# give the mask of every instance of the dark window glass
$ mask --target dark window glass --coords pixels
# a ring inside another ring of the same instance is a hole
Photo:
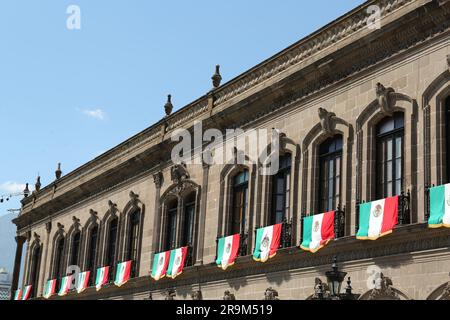
[[[189,245],[193,245],[194,228],[195,220],[194,222],[195,216],[195,193],[194,193],[190,195],[185,199],[186,202],[184,212],[184,219],[183,238],[182,245],[185,246]]]
[[[164,250],[167,251],[173,249],[175,249],[176,243],[176,235],[177,225],[176,227],[177,220],[177,216],[178,202],[179,201],[175,200],[170,202],[168,207],[167,214],[167,220],[165,245]]]
[[[57,285],[61,280],[64,275],[65,277],[65,272],[63,264],[63,260],[64,242],[64,238],[60,238],[57,242],[56,244],[56,248],[55,257],[56,255],[55,262],[55,266],[53,278],[57,280]],[[58,284],[57,287],[58,289]]]
[[[232,208],[232,212],[230,224],[230,235],[243,233],[245,231],[246,223],[246,213],[248,205],[248,170],[245,170],[234,177],[233,181],[232,200],[233,205]]]
[[[377,170],[376,174],[377,178],[376,182],[377,198],[380,199],[402,194],[401,193],[403,184],[403,172],[404,128],[404,118],[403,113],[396,112],[393,116],[383,119],[377,126]]]
[[[80,232],[77,232],[73,237],[72,241],[71,256],[70,261],[70,265],[78,266],[78,262],[80,243]]]
[[[117,233],[118,227],[118,222],[117,218],[114,218],[110,223],[108,233],[108,241],[106,253],[106,265],[109,266],[109,279],[111,282],[114,278],[115,274],[114,273],[116,260],[115,262],[116,252]]]
[[[37,246],[34,250],[33,252],[32,261],[31,275],[30,276],[32,288],[32,297],[36,297],[37,295],[37,289],[39,278],[39,273],[40,253],[41,253],[40,246]]]
[[[327,140],[320,145],[319,150],[319,212],[322,213],[331,211],[336,209],[340,202],[341,188],[341,170],[342,156],[343,140],[341,134]]]
[[[133,279],[136,275],[136,264],[138,253],[139,235],[140,215],[140,211],[136,210],[131,214],[130,218],[128,238],[127,245],[128,248],[126,260],[128,261],[132,260],[131,276]]]
[[[447,162],[446,160],[447,172],[447,183],[450,183],[450,98],[449,96],[446,100],[446,109],[445,107],[446,115],[446,150],[446,156]]]
[[[273,176],[272,181],[272,191],[271,214],[269,223],[272,225],[282,223],[284,218],[289,216],[290,204],[290,194],[291,172],[291,155],[289,154],[280,158],[280,167],[276,175]]]
[[[95,281],[96,273],[96,263],[95,263],[97,252],[98,227],[99,226],[95,226],[91,229],[89,239],[89,246],[87,260],[87,267],[90,272],[90,276],[89,283],[91,286],[94,285]]]

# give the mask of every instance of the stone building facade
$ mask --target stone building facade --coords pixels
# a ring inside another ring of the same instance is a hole
[[[450,248],[450,229],[427,229],[428,186],[450,183],[450,117],[450,0],[370,0],[345,15],[225,84],[220,85],[219,69],[213,77],[213,90],[173,114],[170,99],[166,105],[167,116],[152,126],[65,176],[58,171],[53,182],[22,200],[22,213],[13,221],[17,226],[17,255],[12,289],[17,289],[21,251],[26,250],[23,284],[34,284],[33,297],[42,297],[45,281],[64,274],[66,265],[77,264],[84,271],[133,259],[133,278],[122,288],[109,284],[98,292],[92,287],[81,294],[71,293],[64,299],[160,299],[173,297],[177,299],[220,299],[234,295],[236,299],[263,299],[267,288],[275,289],[279,299],[309,299],[314,293],[315,278],[324,278],[334,256],[338,257],[339,267],[351,277],[353,291],[362,298],[444,299],[449,297]],[[244,163],[204,164],[201,152],[195,153],[193,163],[175,164],[171,161],[171,151],[176,143],[171,140],[172,132],[183,127],[193,131],[194,123],[200,121],[204,130],[214,127],[224,132],[228,128],[278,130],[281,134],[280,153],[287,164],[280,179],[283,183],[281,192],[272,178],[259,174],[263,165],[238,148],[233,151],[243,156]],[[401,219],[393,234],[374,241],[363,241],[355,239],[359,203],[401,194]],[[341,235],[316,254],[300,251],[302,217],[339,208],[344,212]],[[256,228],[266,226],[280,218],[288,227],[289,242],[267,263],[256,263],[251,257]],[[157,282],[150,278],[154,252],[189,243],[190,255],[183,274],[174,280],[163,279]],[[233,267],[224,272],[215,265],[217,237],[228,235],[235,229],[245,237],[245,248]],[[368,287],[373,270],[380,270],[389,281],[375,291]],[[373,28],[369,6],[378,5],[381,28]],[[277,195],[282,201],[278,209]]]

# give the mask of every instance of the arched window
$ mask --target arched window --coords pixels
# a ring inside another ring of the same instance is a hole
[[[194,236],[195,213],[195,192],[191,192],[184,200],[184,221],[182,239],[182,246],[192,246],[194,242],[193,236]]]
[[[132,261],[131,276],[133,279],[136,275],[136,269],[138,258],[139,234],[140,220],[141,212],[137,209],[132,212],[130,216],[129,222],[128,233],[127,246],[126,261]]]
[[[72,240],[71,252],[69,264],[74,266],[78,266],[78,262],[80,247],[80,243],[81,233],[78,231],[73,235]]]
[[[107,236],[108,236],[107,240],[106,261],[106,265],[109,266],[109,280],[111,281],[113,280],[115,275],[114,273],[116,261],[117,241],[118,224],[118,220],[119,219],[115,218],[110,221]]]
[[[450,95],[446,100],[445,106],[446,126],[446,156],[447,162],[446,160],[447,183],[450,183]]]
[[[89,269],[90,273],[89,285],[94,285],[95,281],[96,273],[96,262],[97,250],[98,230],[98,226],[93,226],[95,227],[92,227],[89,234],[88,243],[87,265],[87,269],[88,271]]]
[[[245,232],[246,224],[246,214],[248,206],[248,186],[249,174],[248,170],[244,170],[235,176],[232,180],[232,208],[231,217],[229,225],[229,235],[237,234],[241,234]]]
[[[57,240],[56,244],[55,253],[55,262],[53,275],[53,279],[56,279],[59,284],[61,280],[65,275],[64,264],[64,247],[65,241],[64,237],[62,237]]]
[[[329,212],[336,209],[340,202],[341,190],[341,172],[343,140],[341,135],[336,135],[335,137],[325,140],[319,147],[319,213]]]
[[[178,204],[178,200],[173,200],[168,202],[167,213],[167,221],[165,233],[165,238],[163,250],[166,251],[173,249],[175,249],[176,245],[177,218]]]
[[[32,297],[37,297],[37,290],[39,279],[39,268],[41,252],[41,247],[40,245],[36,245],[33,251],[32,255],[30,275],[30,283],[32,286]]]
[[[289,217],[290,203],[290,195],[291,173],[291,154],[287,154],[279,158],[279,169],[276,175],[273,176],[272,185],[272,194],[270,215],[269,224],[273,225],[275,224],[282,223],[285,218]]]
[[[400,112],[396,112],[392,117],[388,117],[382,120],[376,127],[377,138],[377,159],[376,184],[377,198],[380,199],[390,197],[396,195],[400,195],[403,187],[404,132],[404,115]]]

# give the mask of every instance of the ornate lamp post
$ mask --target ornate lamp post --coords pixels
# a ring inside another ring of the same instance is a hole
[[[334,299],[339,298],[341,290],[342,283],[347,273],[338,270],[337,259],[337,257],[334,257],[331,271],[327,271],[325,274],[327,278],[327,281],[331,296],[331,299]]]

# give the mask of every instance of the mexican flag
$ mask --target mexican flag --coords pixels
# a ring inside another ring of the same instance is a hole
[[[22,300],[28,300],[30,297],[31,293],[32,285],[29,285],[25,287],[23,293]]]
[[[22,289],[19,289],[15,291],[14,300],[21,300],[22,298]]]
[[[281,234],[282,224],[277,224],[277,225],[261,228],[257,230],[256,241],[253,257],[254,260],[262,262],[265,262],[274,257],[280,245],[280,240]]]
[[[389,234],[393,232],[393,229],[398,222],[398,204],[399,196],[392,197],[368,203],[361,204],[360,208],[359,229],[356,238],[362,240],[375,240],[381,237]]]
[[[117,267],[115,280],[114,282],[116,286],[120,287],[126,283],[127,283],[130,278],[131,267],[132,265],[132,261],[129,261],[125,262],[119,263]]]
[[[152,271],[151,277],[155,280],[157,281],[161,279],[166,276],[167,268],[169,263],[170,257],[170,251],[165,251],[167,252],[158,253],[154,255],[154,257]]]
[[[436,187],[430,189],[430,209],[429,228],[436,228],[445,227],[450,228],[450,184]]]
[[[43,298],[48,299],[53,295],[55,294],[56,284],[56,279],[51,279],[53,280],[48,280],[45,286]]]
[[[72,275],[68,276],[66,276],[62,278],[59,291],[58,294],[60,296],[65,296],[69,292],[72,282]]]
[[[96,280],[96,290],[99,291],[102,287],[102,286],[108,282],[109,265],[105,267],[99,268],[97,269]]]
[[[240,234],[230,236],[219,239],[218,243],[217,252],[217,258],[216,263],[220,269],[226,270],[230,266],[234,265],[234,262],[238,254],[240,241]]]
[[[77,287],[77,293],[81,293],[87,289],[89,283],[90,275],[90,271],[86,271],[79,274],[78,278]]]
[[[315,253],[325,246],[329,241],[334,240],[335,235],[334,232],[334,228],[335,212],[334,211],[325,213],[304,218],[303,232],[303,241],[300,247],[304,250],[309,251]]]
[[[167,277],[174,279],[182,273],[187,253],[188,248],[186,247],[182,247],[184,248],[175,249],[171,251],[170,255],[170,259],[167,272]]]

